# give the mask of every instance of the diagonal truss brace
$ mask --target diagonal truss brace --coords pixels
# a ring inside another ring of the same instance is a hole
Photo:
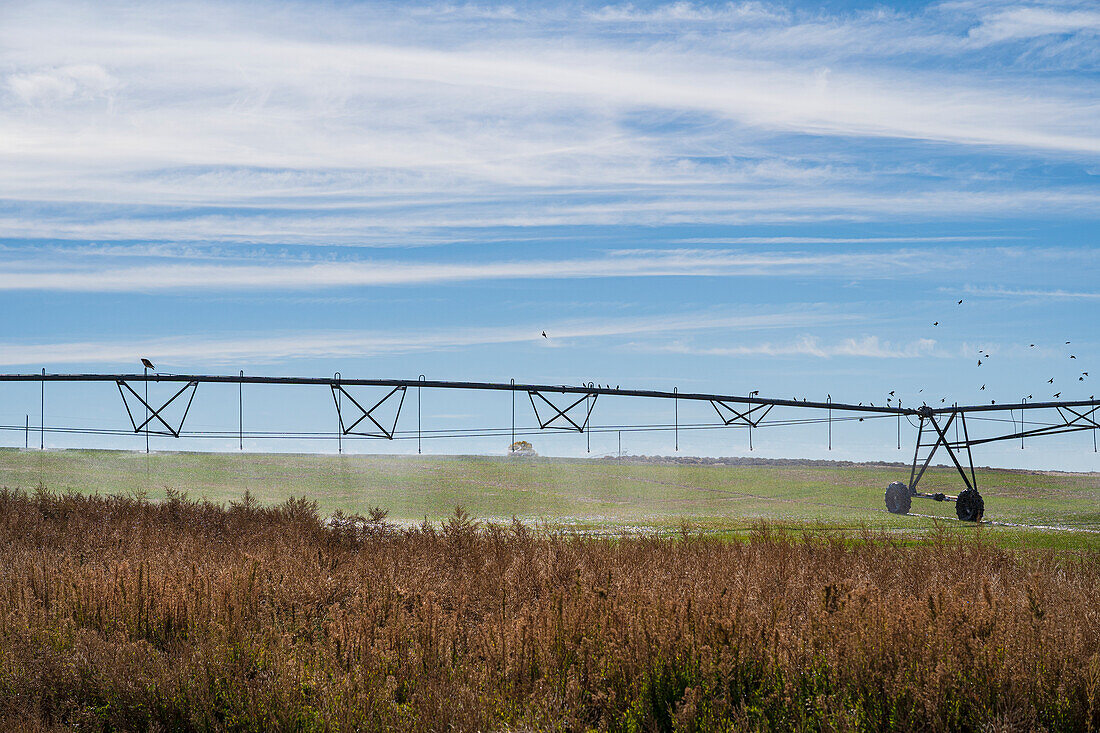
[[[349,393],[340,384],[332,384],[331,388],[342,434],[381,438],[393,440],[404,399],[406,390],[405,386],[397,386],[379,400],[371,408],[365,408]],[[374,415],[374,411],[380,407],[396,394],[400,395],[395,415],[391,426],[384,426]],[[349,425],[345,426],[340,396],[346,397],[362,414]],[[364,432],[354,430],[365,420],[369,420],[377,430]]]
[[[951,411],[947,420],[942,426],[937,422],[935,415],[928,412],[921,415],[909,486],[910,491],[915,491],[916,487],[940,446],[947,452],[967,489],[977,489],[977,482],[970,447],[980,441],[971,441],[968,434],[964,413],[960,411]],[[957,417],[963,429],[963,440],[951,441],[946,434]],[[931,443],[922,443],[928,426],[934,434],[935,441]],[[930,448],[918,471],[919,456],[922,448]],[[959,459],[962,449],[966,449],[966,458],[969,471],[962,465]]]
[[[1095,406],[1090,409],[1079,412],[1075,408],[1064,406],[1055,406],[1062,422],[1039,426],[1026,430],[1022,429],[1013,433],[967,441],[970,446],[1005,440],[1017,439],[1027,437],[1075,432],[1085,430],[1100,430],[1100,424],[1097,420],[1097,412],[1100,406]],[[1072,417],[1066,416],[1067,411]]]
[[[125,408],[129,417],[135,433],[140,433],[156,419],[165,429],[147,430],[151,434],[169,436],[179,438],[199,382],[194,380],[188,382],[163,404],[158,408],[154,408],[127,382],[121,379],[116,381]],[[178,429],[169,424],[162,415],[163,411],[178,398],[185,394],[190,389],[190,393]],[[149,413],[148,417],[139,424],[129,404],[126,392],[127,390]]]
[[[539,391],[531,390],[528,393],[540,429],[555,429],[572,430],[583,433],[587,427],[598,396],[594,393],[588,393],[584,394],[564,408],[560,408],[553,403]],[[587,405],[584,409],[584,419],[579,423],[570,416],[570,411],[583,404]],[[539,405],[536,401],[536,396],[543,405],[543,411],[547,412],[547,406],[553,414],[545,420],[539,410]],[[560,420],[569,424],[552,424]]]
[[[712,405],[720,418],[726,426],[735,425],[745,425],[751,427],[758,427],[770,411],[774,405],[758,405],[742,411],[735,408],[721,400],[710,400]],[[759,410],[763,410],[754,420],[751,415]],[[724,408],[730,415],[722,412]]]

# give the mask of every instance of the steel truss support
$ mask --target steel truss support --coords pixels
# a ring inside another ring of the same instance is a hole
[[[188,382],[170,398],[158,408],[153,408],[126,380],[118,379],[116,383],[135,433],[139,433],[146,429],[155,420],[163,426],[163,430],[148,430],[148,434],[176,437],[180,437],[184,423],[198,386],[198,381],[194,380]],[[178,427],[173,427],[163,415],[165,409],[189,390],[191,390]],[[149,412],[149,416],[139,424],[130,405],[127,393]]]
[[[984,514],[984,501],[979,491],[971,449],[975,442],[970,439],[966,421],[966,409],[956,405],[951,408],[935,411],[924,405],[918,412],[920,420],[909,485],[899,482],[892,483],[887,489],[885,497],[888,511],[901,514],[908,513],[912,497],[954,502],[958,520],[980,522]],[[931,494],[918,492],[916,488],[934,456],[941,447],[947,453],[966,487],[956,497],[940,493]],[[953,424],[955,428],[955,441],[949,439],[948,434]],[[926,435],[933,439],[928,443]],[[946,415],[946,421],[940,422]]]
[[[1100,425],[1097,421],[1097,411],[1100,410],[1100,405],[1094,406],[1089,409],[1081,408],[1075,409],[1070,406],[1054,406],[1062,422],[1037,427],[1029,429],[1022,429],[1009,434],[968,441],[970,446],[1004,440],[1021,439],[1027,437],[1100,429]],[[1021,418],[1021,427],[1023,422]]]
[[[1054,407],[1057,411],[1061,422],[1024,429],[1021,422],[1021,428],[1010,433],[981,438],[970,439],[966,424],[966,409],[952,409],[946,413],[921,410],[916,449],[912,466],[909,488],[914,491],[934,455],[941,446],[946,450],[968,489],[978,489],[971,451],[972,447],[997,441],[1021,439],[1029,437],[1100,429],[1098,418],[1099,404],[1089,408],[1059,405]],[[948,430],[957,419],[962,429],[962,438],[948,439]],[[964,468],[959,459],[964,450],[968,470]],[[925,432],[932,432],[933,442],[925,443]],[[945,414],[948,418],[941,426],[936,417],[942,418]],[[922,449],[927,450],[922,462],[921,455]]]
[[[977,490],[977,482],[970,447],[977,442],[969,440],[964,411],[953,410],[947,414],[947,420],[941,425],[937,420],[937,415],[926,409],[920,412],[920,421],[909,486],[910,491],[914,491],[941,445],[947,453],[967,488]],[[963,440],[951,441],[946,435],[957,418],[963,430]],[[964,448],[966,452],[965,457],[967,468],[958,460]],[[935,439],[931,442],[924,442],[926,432],[930,432]],[[922,448],[928,451],[921,460]],[[939,417],[943,418],[943,413],[939,413]]]
[[[726,426],[735,425],[743,425],[757,428],[774,406],[770,404],[762,404],[755,406],[750,405],[748,409],[740,410],[731,406],[727,402],[720,400],[710,400],[712,405],[720,418]],[[763,411],[753,419],[752,414],[761,409]]]
[[[528,395],[540,429],[559,429],[583,432],[587,429],[592,412],[599,395],[593,392],[583,394],[577,399],[561,409],[548,399],[542,392],[535,390],[529,390]],[[584,416],[580,423],[570,416],[570,412],[584,404],[580,411]],[[542,413],[553,414],[544,420]],[[543,404],[543,413],[539,411],[539,404]],[[553,424],[560,421],[567,424]]]
[[[342,435],[356,435],[366,437],[384,438],[393,441],[407,387],[403,385],[394,387],[371,407],[367,409],[340,385],[336,383],[331,385],[332,393],[338,416],[341,431]],[[388,427],[382,424],[375,416],[375,411],[392,399],[395,395],[399,395],[392,423]],[[340,396],[346,397],[362,414],[350,424],[345,426],[344,416]],[[378,431],[356,431],[356,429],[364,420],[369,420]]]

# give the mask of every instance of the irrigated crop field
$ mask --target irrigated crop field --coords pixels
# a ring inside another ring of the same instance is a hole
[[[677,530],[684,519],[698,529],[742,530],[761,520],[797,525],[822,523],[834,528],[928,529],[936,516],[948,518],[951,530],[970,531],[971,525],[957,526],[953,504],[914,500],[912,516],[900,517],[886,513],[882,492],[892,480],[908,480],[909,468],[886,466],[733,466],[537,458],[348,456],[285,454],[138,453],[98,451],[0,451],[0,486],[163,498],[166,489],[217,502],[237,501],[247,490],[263,505],[277,504],[292,496],[308,496],[325,515],[337,510],[362,513],[375,506],[388,510],[391,521],[406,524],[447,519],[458,504],[480,519],[510,521],[514,515],[524,521],[589,530]],[[977,478],[986,502],[986,518],[1002,525],[986,525],[990,535],[1013,543],[1025,537],[1036,543],[1100,547],[1100,474],[1066,474],[981,470]],[[960,487],[955,471],[934,467],[922,480],[921,490],[957,493]],[[1035,532],[1006,524],[1064,527],[1068,530]]]
[[[695,466],[550,460],[440,459],[8,451],[0,453],[0,497],[0,730],[166,730],[1095,730],[1100,728],[1100,547],[1096,539],[1098,477],[984,472],[990,517],[1063,526],[1054,531],[894,516],[881,509],[882,486],[901,469]],[[513,514],[535,521],[480,521]],[[400,524],[369,507],[390,507]]]

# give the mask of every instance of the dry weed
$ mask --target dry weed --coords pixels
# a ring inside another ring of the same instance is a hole
[[[1092,554],[1012,552],[983,542],[937,539],[908,548],[871,533],[840,537],[811,532],[791,536],[762,525],[746,542],[701,538],[685,528],[677,538],[594,539],[533,530],[521,524],[482,526],[460,510],[440,527],[394,528],[381,512],[322,520],[314,503],[298,498],[268,509],[247,498],[225,507],[173,495],[166,501],[2,491],[0,497],[0,722],[5,729],[46,730],[62,727],[125,730],[583,729],[648,730],[774,729],[1087,730],[1100,728],[1100,568]]]

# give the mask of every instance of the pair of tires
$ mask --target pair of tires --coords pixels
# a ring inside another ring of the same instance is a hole
[[[959,520],[977,522],[981,520],[984,513],[984,501],[977,489],[969,488],[959,494],[956,501],[956,514]],[[897,514],[907,514],[910,509],[914,493],[904,482],[893,482],[887,488],[885,494],[885,501],[888,511]],[[934,498],[941,501],[945,498],[943,494],[936,494]]]

